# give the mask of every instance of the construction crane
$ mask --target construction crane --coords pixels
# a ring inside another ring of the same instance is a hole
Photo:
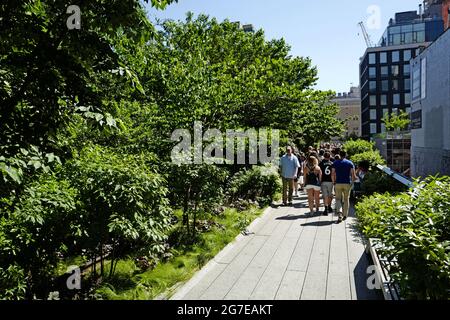
[[[363,22],[362,21],[357,24],[360,26],[368,48],[374,47],[374,46],[370,38],[369,34],[368,34],[365,26]]]

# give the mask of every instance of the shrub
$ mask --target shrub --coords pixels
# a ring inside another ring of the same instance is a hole
[[[245,169],[235,174],[232,178],[229,184],[229,194],[232,201],[236,201],[238,199],[242,199],[258,201],[262,205],[270,204],[274,198],[277,192],[279,192],[281,188],[281,182],[275,166],[268,165],[266,166],[255,166],[251,169]]]
[[[364,200],[356,206],[357,214],[362,229],[366,236],[380,238],[384,246],[382,253],[386,257],[398,259],[398,266],[391,269],[391,276],[399,283],[402,297],[414,299],[450,299],[450,293],[450,181],[450,177],[438,178],[433,177],[421,182],[417,182],[413,190],[393,197],[389,195],[376,195]]]
[[[83,239],[83,246],[91,251],[94,257],[103,255],[103,248],[105,244],[112,245],[112,259],[116,258],[124,248],[130,247],[139,248],[145,247],[149,255],[160,254],[164,253],[167,232],[171,222],[171,212],[167,198],[167,189],[165,180],[157,173],[152,172],[152,168],[147,165],[147,156],[117,154],[107,148],[96,146],[87,146],[76,159],[69,163],[64,174],[71,177],[80,194],[80,200],[83,205],[83,231],[86,236]],[[110,274],[115,270],[111,267]]]
[[[343,148],[346,151],[349,158],[357,154],[368,152],[375,150],[374,142],[370,142],[365,140],[351,140],[344,143]]]
[[[371,150],[373,151],[368,151],[361,153],[355,154],[349,158],[352,160],[355,165],[357,165],[362,162],[368,162],[368,164],[372,167],[374,167],[379,164],[379,165],[383,165],[386,163],[384,159],[382,157],[378,150],[375,151]]]
[[[375,193],[379,193],[382,194],[387,192],[391,194],[394,194],[407,191],[407,187],[398,181],[382,172],[373,170],[367,173],[364,177],[362,185],[362,190],[365,195],[371,195]]]
[[[44,175],[25,189],[14,210],[0,219],[0,287],[6,295],[0,297],[6,299],[23,298],[25,294],[24,283],[27,283],[26,292],[29,298],[33,294],[40,296],[47,296],[50,285],[52,274],[58,260],[58,255],[67,251],[81,235],[80,218],[77,208],[77,190],[71,187],[68,181],[58,179],[51,175]]]

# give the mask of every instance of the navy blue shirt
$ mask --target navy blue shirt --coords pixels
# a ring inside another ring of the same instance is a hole
[[[354,169],[354,164],[350,161],[346,159],[342,159],[344,160],[338,160],[334,161],[333,166],[336,172],[336,183],[339,184],[351,184],[351,169]]]

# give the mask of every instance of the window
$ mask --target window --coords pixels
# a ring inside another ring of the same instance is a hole
[[[404,96],[405,102],[405,104],[411,104],[411,95],[410,93],[406,93]]]
[[[377,120],[377,114],[376,109],[370,109],[370,120]]]
[[[399,67],[398,65],[395,65],[391,66],[391,74],[394,76],[398,76],[399,74]]]
[[[397,91],[399,90],[399,84],[398,80],[393,80],[392,83],[392,90]]]
[[[405,62],[410,61],[412,57],[411,52],[411,50],[407,50],[403,51],[403,59]]]
[[[404,70],[403,74],[406,75],[404,76],[410,75],[410,68],[411,68],[409,64],[403,66]]]
[[[380,63],[387,63],[387,52],[383,52],[381,53],[380,54]]]
[[[386,131],[386,127],[384,123],[382,123],[381,126],[381,133],[385,133]]]
[[[376,68],[374,67],[370,67],[369,70],[369,77],[372,78],[376,78],[377,73],[376,72]]]
[[[369,81],[369,91],[371,92],[375,92],[377,90],[377,86],[376,81]]]
[[[398,115],[398,108],[393,108],[392,111],[392,113],[390,114],[394,115]]]
[[[416,68],[415,69],[413,75],[413,99],[419,99],[421,96],[421,73],[420,66]]]
[[[388,76],[389,74],[389,68],[386,66],[382,67],[381,68],[381,76]]]
[[[381,95],[381,104],[382,106],[386,106],[387,104],[387,95]]]
[[[376,106],[377,104],[377,97],[375,95],[371,95],[370,98],[370,106]]]
[[[369,64],[376,64],[376,54],[374,53],[370,53],[369,56]]]
[[[370,126],[370,133],[372,134],[376,134],[377,132],[377,127],[376,123],[371,123]]]
[[[405,109],[406,113],[411,114],[411,107],[408,107]]]
[[[389,91],[389,80],[383,80],[381,83],[382,91],[385,92]]]
[[[395,105],[399,105],[400,103],[400,94],[394,94],[393,97],[393,104]]]
[[[389,116],[389,109],[385,108],[383,110],[383,117],[387,116],[388,114]]]
[[[393,51],[392,54],[392,62],[399,62],[400,60],[400,55],[399,51]]]
[[[405,80],[404,78],[404,90],[406,91],[410,91],[411,87],[411,80],[410,78],[406,78]]]
[[[417,32],[417,42],[422,43],[420,42],[425,42],[425,31],[419,31],[421,32]]]
[[[413,29],[414,27],[414,31],[425,31],[425,23],[420,23],[418,24],[414,24]]]

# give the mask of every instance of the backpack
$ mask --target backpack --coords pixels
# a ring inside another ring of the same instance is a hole
[[[308,167],[307,184],[319,186],[320,184],[319,179],[315,172],[315,168],[311,169],[308,165]]]

